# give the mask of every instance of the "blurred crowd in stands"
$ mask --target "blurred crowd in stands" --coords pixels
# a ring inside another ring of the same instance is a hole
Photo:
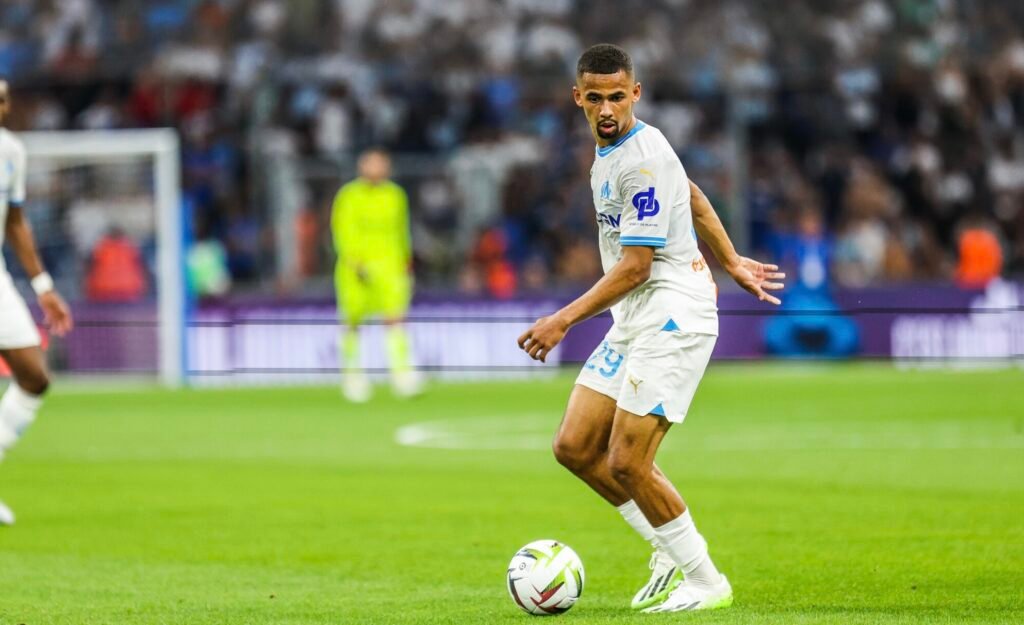
[[[594,143],[570,96],[575,60],[584,47],[603,40],[619,43],[633,55],[645,92],[638,116],[664,130],[690,173],[730,223],[743,218],[752,252],[784,261],[809,289],[928,280],[981,286],[994,276],[1024,273],[1024,4],[1018,0],[836,0],[828,3],[689,0],[6,0],[0,4],[0,73],[13,83],[13,130],[173,126],[181,130],[184,186],[201,264],[222,263],[235,286],[300,283],[307,276],[329,276],[332,259],[326,225],[331,197],[357,150],[375,144],[395,152],[397,180],[410,190],[417,276],[423,285],[500,296],[582,284],[599,274],[589,176]],[[282,157],[297,171],[285,188],[300,208],[288,233],[298,250],[282,268],[279,190],[267,188]]]

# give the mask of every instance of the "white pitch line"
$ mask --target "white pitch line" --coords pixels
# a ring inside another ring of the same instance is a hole
[[[810,423],[788,424],[771,427],[761,424],[735,425],[713,432],[698,431],[690,435],[683,429],[666,441],[668,447],[705,451],[729,452],[862,450],[873,451],[1024,449],[1024,435],[993,429],[991,421],[978,424],[949,420],[926,422],[888,422],[880,429],[878,423],[848,423],[844,425]],[[446,450],[525,450],[548,451],[557,426],[557,417],[530,414],[513,417],[484,417],[425,421],[405,425],[395,430],[395,442],[402,446]],[[976,430],[979,425],[985,428],[980,432]]]
[[[442,449],[465,450],[548,450],[557,424],[557,417],[543,417],[539,415],[523,415],[518,417],[485,417],[470,419],[439,420],[415,423],[400,427],[395,434],[395,441],[402,446]]]

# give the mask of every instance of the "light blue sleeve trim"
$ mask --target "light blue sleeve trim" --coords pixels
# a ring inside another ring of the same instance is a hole
[[[624,236],[620,237],[620,245],[625,246],[647,246],[659,248],[665,247],[666,243],[666,238],[660,237],[625,236]]]

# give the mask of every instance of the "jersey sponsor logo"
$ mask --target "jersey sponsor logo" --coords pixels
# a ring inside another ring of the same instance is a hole
[[[597,213],[597,219],[598,223],[610,226],[614,229],[619,229],[621,220],[621,214],[613,215],[601,213]]]
[[[641,191],[635,194],[632,199],[633,206],[638,210],[638,221],[642,221],[647,217],[652,217],[658,214],[660,210],[660,204],[655,197],[655,189],[653,186],[644,191]]]
[[[635,395],[638,395],[638,389],[640,384],[642,384],[643,380],[637,379],[632,375],[628,373],[627,381],[633,386]]]
[[[601,199],[610,199],[611,195],[611,191],[610,182],[606,180],[603,184],[601,188],[600,195]]]

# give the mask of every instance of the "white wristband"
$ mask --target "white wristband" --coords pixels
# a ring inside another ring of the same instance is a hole
[[[54,290],[54,283],[50,274],[44,271],[31,279],[31,286],[38,297]]]

